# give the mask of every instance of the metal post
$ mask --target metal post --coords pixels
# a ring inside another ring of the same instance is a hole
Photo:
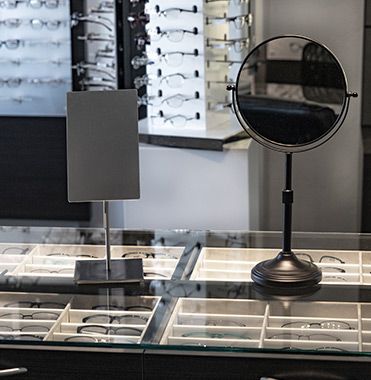
[[[106,268],[109,273],[111,270],[111,261],[110,240],[110,234],[109,213],[109,202],[107,201],[103,201],[103,217],[105,232],[106,253]]]
[[[292,207],[293,201],[292,178],[292,153],[286,153],[286,173],[285,188],[282,193],[282,201],[284,205],[283,226],[283,252],[288,254],[292,253],[291,249],[292,227]]]

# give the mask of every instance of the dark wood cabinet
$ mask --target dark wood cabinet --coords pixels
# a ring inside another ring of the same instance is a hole
[[[8,369],[18,367],[24,367],[28,369],[27,373],[20,375],[11,376],[12,379],[39,380],[129,380],[137,380],[142,379],[142,350],[137,350],[130,351],[124,350],[110,350],[104,351],[92,349],[85,351],[78,351],[64,350],[62,346],[58,350],[32,349],[21,349],[9,348],[2,346],[0,349],[0,369]]]
[[[332,357],[303,355],[281,354],[239,354],[235,353],[225,354],[197,354],[188,352],[168,353],[159,354],[154,352],[144,354],[144,380],[176,379],[181,380],[241,380],[259,380],[263,378],[272,378],[280,380],[371,380],[371,358],[364,358],[364,360],[353,359],[349,357]]]

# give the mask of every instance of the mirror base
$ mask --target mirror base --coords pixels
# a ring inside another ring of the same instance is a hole
[[[252,269],[251,276],[253,281],[257,284],[263,287],[288,288],[288,287],[303,288],[311,287],[319,283],[322,278],[322,272],[316,265],[308,261],[298,259],[293,252],[286,253],[281,252],[273,259],[264,261],[259,263]]]

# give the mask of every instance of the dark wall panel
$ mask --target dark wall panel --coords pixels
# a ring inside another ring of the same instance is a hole
[[[90,216],[90,204],[68,204],[67,199],[66,144],[65,118],[28,118],[0,117],[0,219],[45,219],[68,220],[88,220]]]
[[[367,26],[371,26],[371,0],[366,0],[366,7],[365,24]]]
[[[364,62],[363,85],[363,89],[362,110],[362,126],[366,125],[371,126],[371,66],[371,28],[365,28],[364,45]]]

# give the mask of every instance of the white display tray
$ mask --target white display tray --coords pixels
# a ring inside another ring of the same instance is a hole
[[[157,307],[160,298],[147,296],[112,296],[108,298],[100,296],[72,296],[20,293],[1,293],[0,298],[0,340],[9,340],[20,339],[35,342],[40,341],[56,341],[96,343],[118,343],[135,344],[140,343]],[[104,327],[108,332],[97,331],[97,327],[100,331]],[[85,331],[78,330],[85,327]]]
[[[73,277],[76,260],[88,260],[101,259],[105,257],[105,246],[101,245],[75,245],[53,244],[34,245],[18,244],[1,244],[0,249],[12,249],[12,252],[21,252],[22,249],[27,249],[27,252],[20,254],[11,254],[5,253],[0,256],[0,269],[5,275],[20,276],[43,277]],[[144,246],[131,246],[111,246],[111,253],[112,259],[130,259],[130,257],[121,257],[131,253],[149,254],[151,256],[143,259],[144,279],[170,279],[184,250],[184,247]]]
[[[180,298],[177,303],[161,340],[161,344],[168,345],[182,345],[256,348],[296,350],[337,351],[369,351],[371,347],[371,306],[367,304],[355,303],[313,302],[292,302],[288,304],[276,301],[270,302],[247,300],[213,299],[202,299]],[[293,322],[297,323],[294,327],[283,325]],[[297,321],[301,325],[307,327],[298,327]]]
[[[191,275],[191,280],[248,282],[251,281],[251,270],[258,262],[274,258],[281,249],[243,248],[218,248],[204,247],[201,252]],[[320,267],[323,275],[321,284],[339,284],[354,285],[371,284],[371,251],[322,250],[316,250],[294,249],[294,252],[302,259],[308,259],[308,254],[312,258],[314,263]]]

